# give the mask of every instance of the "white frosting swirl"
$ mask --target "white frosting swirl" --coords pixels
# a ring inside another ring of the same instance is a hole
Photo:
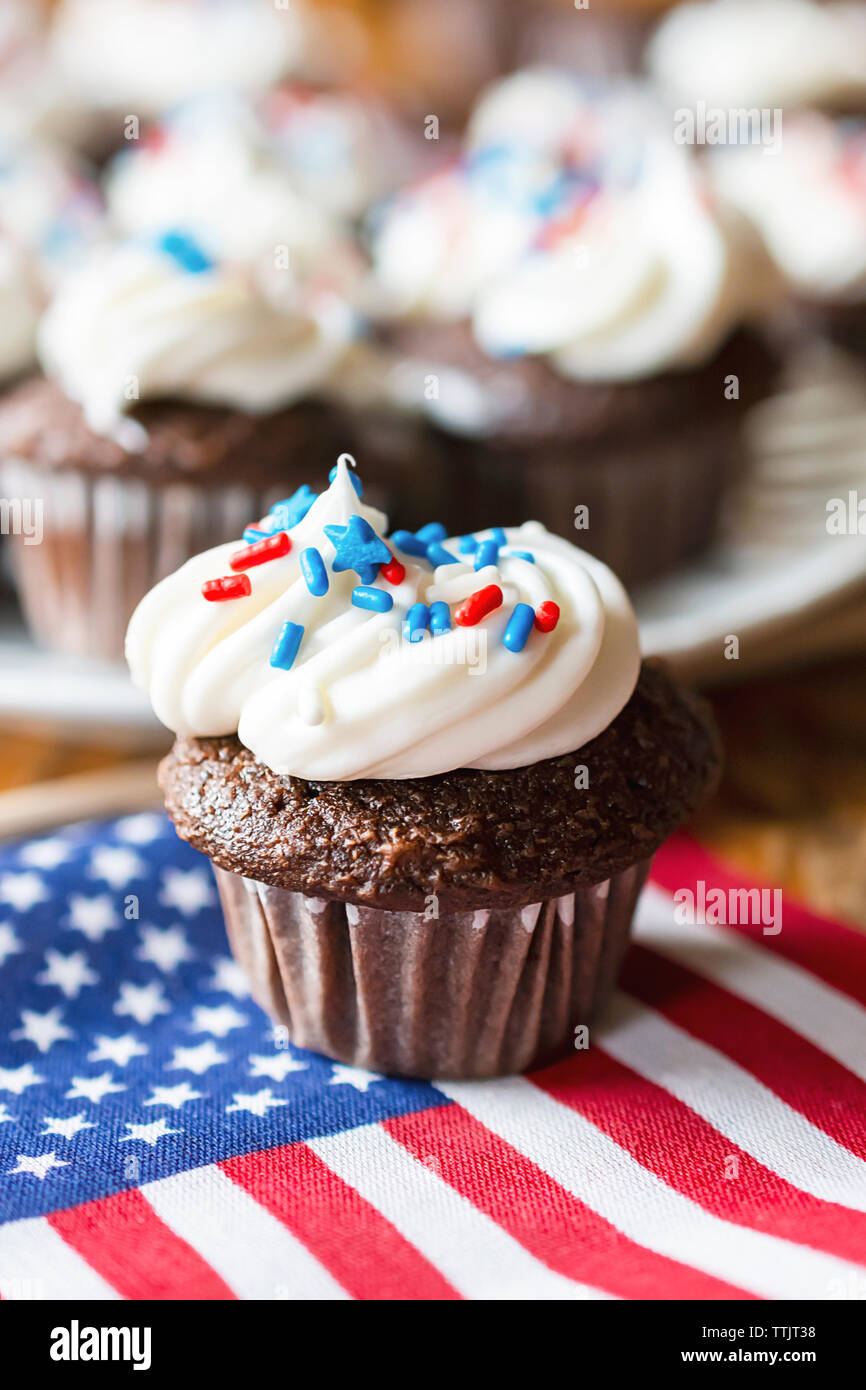
[[[40,356],[47,373],[56,377],[67,394],[82,405],[87,421],[96,432],[116,435],[125,445],[135,447],[135,431],[119,430],[124,412],[145,398],[172,398],[233,406],[256,414],[287,406],[326,382],[351,338],[354,318],[345,301],[330,292],[317,293],[293,286],[286,303],[274,304],[252,275],[237,267],[216,265],[195,272],[185,268],[171,255],[152,246],[124,243],[93,259],[88,266],[67,279],[41,323],[39,337]]]
[[[759,228],[768,248],[790,285],[802,294],[822,299],[866,299],[866,121],[835,121],[814,112],[786,119],[783,146],[769,155],[754,146],[718,151],[713,165],[719,189]]]
[[[652,75],[671,100],[690,107],[699,102],[719,108],[767,108],[840,102],[866,94],[866,23],[860,3],[817,3],[811,0],[704,0],[676,6],[660,25],[647,47],[647,61]]]
[[[181,227],[194,235],[210,255],[248,260],[274,253],[275,246],[286,246],[294,268],[307,271],[330,252],[338,233],[333,218],[301,191],[289,167],[280,159],[252,107],[236,97],[205,97],[185,105],[139,142],[133,142],[111,163],[106,180],[107,208],[122,235],[156,235],[167,227]]]
[[[286,6],[237,0],[170,0],[62,0],[53,27],[53,59],[69,90],[91,105],[144,115],[157,114],[188,96],[225,87],[241,91],[260,91],[299,66],[310,38],[309,20],[301,0]]]
[[[539,71],[509,77],[482,101],[471,128],[467,159],[400,198],[383,220],[376,244],[376,276],[388,314],[471,319],[480,345],[492,356],[546,353],[556,370],[573,379],[629,379],[706,361],[739,323],[756,312],[776,291],[757,241],[739,218],[728,217],[714,204],[692,153],[674,143],[657,110],[633,87],[617,87],[600,97],[562,74]]]
[[[314,780],[425,777],[460,767],[506,769],[577,750],[607,727],[631,697],[640,667],[636,620],[622,585],[607,567],[534,522],[510,531],[497,563],[477,572],[464,561],[436,568],[398,552],[407,573],[398,586],[379,578],[374,583],[394,596],[391,612],[371,612],[350,604],[356,573],[332,571],[334,549],[323,528],[360,515],[382,536],[387,519],[359,501],[343,461],[333,483],[292,530],[290,553],[249,571],[251,595],[213,604],[202,598],[202,582],[229,573],[228,561],[238,544],[222,545],[194,558],[151,590],[134,613],[127,635],[127,656],[135,683],[147,690],[159,719],[177,733],[204,736],[237,733],[242,743],[274,771]],[[402,623],[413,603],[443,601],[453,605],[489,583],[501,586],[504,604],[474,628],[453,626],[449,632],[411,644],[401,636]],[[532,631],[522,652],[507,650],[502,635],[517,601],[536,607],[547,600],[560,605],[560,621],[552,632]],[[304,636],[291,670],[275,669],[268,664],[275,639],[286,620],[304,626]],[[329,592],[313,598],[300,572],[300,552],[316,546],[328,566]],[[516,549],[532,553],[535,563],[508,553]],[[456,555],[456,541],[443,542]]]

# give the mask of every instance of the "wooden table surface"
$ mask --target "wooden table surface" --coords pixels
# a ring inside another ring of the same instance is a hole
[[[769,887],[780,887],[817,910],[866,928],[866,654],[708,693],[721,726],[726,750],[726,770],[719,794],[700,814],[694,826],[702,841]],[[61,728],[16,728],[4,741],[4,757],[0,774],[0,793],[30,786],[26,805],[59,803],[59,789],[43,786],[48,780],[97,773],[96,786],[108,785],[114,799],[107,813],[120,809],[126,783],[119,767],[125,757],[122,747],[68,741]],[[129,792],[139,799],[149,788],[149,770],[138,758],[129,768]],[[75,808],[88,780],[68,783],[62,805]],[[0,813],[6,799],[16,815],[21,793],[14,803],[0,794]],[[90,802],[79,814],[99,814]]]

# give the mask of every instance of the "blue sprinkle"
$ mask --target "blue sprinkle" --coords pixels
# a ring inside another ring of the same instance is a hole
[[[490,565],[496,565],[498,560],[499,550],[499,544],[494,540],[485,540],[480,543],[475,555],[474,568],[476,572]]]
[[[427,552],[427,546],[425,542],[419,539],[411,532],[404,530],[395,531],[391,538],[394,545],[405,553],[411,555],[422,558],[426,558]]]
[[[180,267],[189,273],[196,274],[212,269],[214,263],[191,236],[183,232],[174,230],[166,232],[156,240],[158,249],[171,256]]]
[[[512,613],[502,638],[503,644],[510,652],[518,653],[523,650],[534,624],[535,614],[533,607],[525,603],[517,603]]]
[[[491,527],[491,539],[500,547],[507,544],[507,538],[503,527]]]
[[[336,553],[331,563],[335,573],[352,570],[357,573],[363,585],[372,585],[378,574],[380,565],[387,565],[392,557],[390,551],[369,523],[358,514],[352,514],[346,525],[327,525],[323,528],[326,536],[334,545]]]
[[[245,543],[252,544],[267,537],[270,533],[267,531],[254,527],[248,527],[244,529],[242,537]]]
[[[477,549],[479,543],[475,537],[471,535],[467,535],[460,538],[458,545],[459,554],[473,554]]]
[[[352,469],[348,469],[349,475],[355,491],[359,499],[363,494],[363,486],[360,477]],[[336,465],[331,470],[329,474],[329,482],[333,483],[337,475],[337,466]]]
[[[430,629],[435,637],[451,630],[451,615],[449,605],[443,601],[437,601],[430,605]]]
[[[459,559],[438,542],[434,541],[428,545],[426,554],[429,561],[434,567],[455,563],[459,563]]]
[[[447,534],[447,530],[442,523],[432,522],[422,527],[415,533],[418,540],[427,544],[444,540]]]
[[[329,580],[326,567],[319,551],[314,547],[308,547],[303,550],[300,557],[300,568],[310,593],[316,597],[323,597],[329,590]]]
[[[289,670],[294,662],[304,634],[304,626],[288,621],[283,624],[270,655],[270,666],[281,669]]]
[[[508,553],[511,557],[521,559],[530,563],[535,564],[535,556],[531,552],[518,550],[509,550]]]
[[[275,518],[277,525],[277,529],[290,529],[299,523],[306,515],[316,500],[317,494],[311,490],[307,484],[302,484],[292,496],[277,503],[270,510],[269,515]]]
[[[410,643],[421,641],[430,621],[431,611],[425,603],[418,602],[410,608],[403,626],[403,633]]]
[[[391,594],[377,587],[366,585],[353,587],[351,598],[352,605],[360,608],[382,613],[390,611],[393,606],[393,598]]]

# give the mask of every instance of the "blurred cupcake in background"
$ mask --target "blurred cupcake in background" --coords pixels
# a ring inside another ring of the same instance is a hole
[[[821,3],[817,0],[700,0],[673,7],[649,41],[646,56],[647,68],[665,98],[675,107],[695,108],[699,102],[716,109],[824,107],[838,111],[866,110],[866,5],[845,0]]]
[[[786,118],[782,146],[769,153],[754,145],[720,151],[713,164],[719,188],[755,224],[784,279],[790,295],[800,314],[801,328],[818,330],[860,356],[866,356],[866,120],[859,118],[834,119],[818,112],[801,112]]]
[[[326,402],[327,384],[352,339],[356,322],[344,286],[246,264],[214,260],[191,236],[174,232],[112,246],[65,280],[40,326],[39,345],[45,376],[22,383],[0,406],[0,452],[6,493],[44,499],[44,539],[39,547],[16,546],[17,578],[25,613],[39,642],[71,654],[120,656],[126,621],[139,598],[160,577],[199,549],[234,535],[310,472],[310,460],[332,460],[347,444],[338,410]]]
[[[106,170],[105,187],[109,213],[121,234],[156,232],[168,225],[187,227],[216,254],[245,257],[270,252],[276,244],[288,243],[293,253],[309,260],[335,231],[335,224],[354,221],[377,199],[430,163],[428,151],[379,101],[346,92],[284,84],[253,100],[231,93],[210,94],[185,103],[124,147]]]
[[[672,142],[664,116],[631,86],[589,86],[554,70],[527,70],[502,81],[482,100],[470,121],[465,153],[454,167],[401,193],[381,213],[373,240],[374,278],[385,342],[394,360],[387,380],[395,402],[416,412],[462,479],[464,517],[507,525],[528,513],[602,558],[631,583],[662,572],[707,545],[713,534],[721,495],[735,466],[742,412],[769,389],[776,365],[767,345],[746,321],[776,294],[775,279],[759,242],[743,220],[717,206],[690,152]]]

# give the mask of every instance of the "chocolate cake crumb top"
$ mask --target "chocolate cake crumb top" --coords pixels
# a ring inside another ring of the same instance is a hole
[[[168,810],[179,834],[225,869],[278,887],[369,906],[423,912],[429,894],[436,894],[440,909],[458,910],[530,903],[598,882],[651,855],[714,787],[720,766],[719,742],[706,705],[674,683],[661,666],[644,663],[634,694],[610,727],[578,751],[509,771],[458,770],[425,779],[313,782],[273,773],[233,736],[178,739],[159,770]]]

